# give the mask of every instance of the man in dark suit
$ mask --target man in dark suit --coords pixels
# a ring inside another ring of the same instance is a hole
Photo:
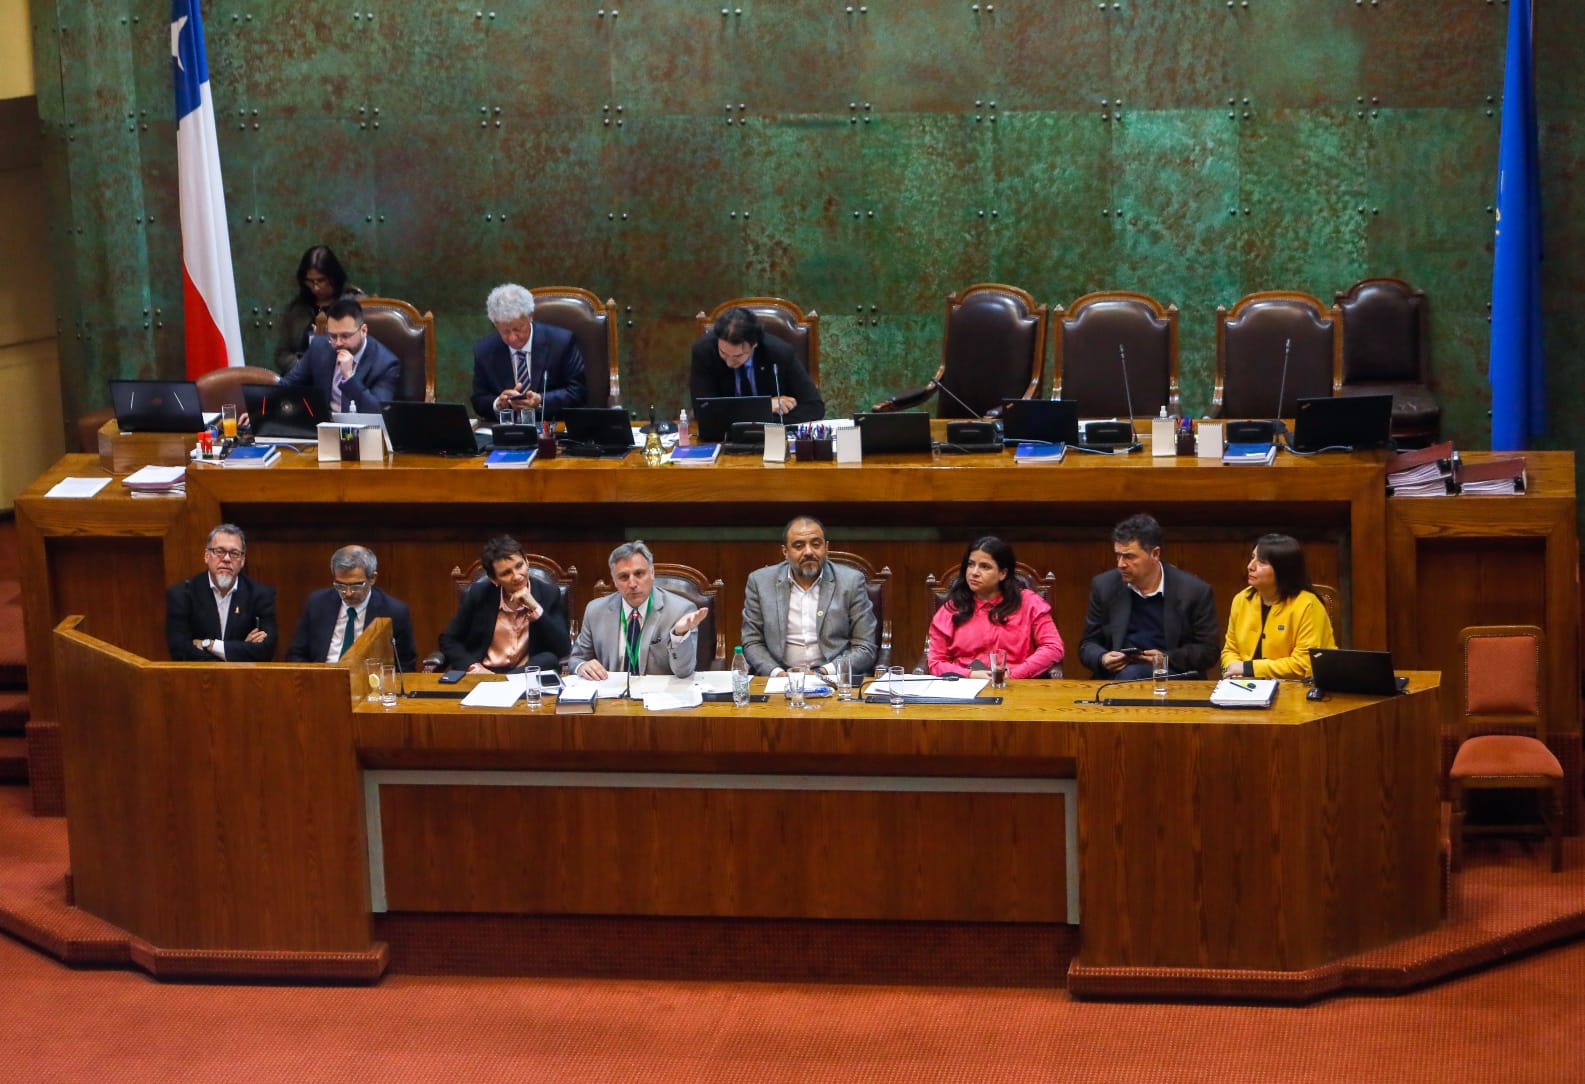
[[[584,406],[587,401],[584,362],[574,336],[564,329],[533,321],[535,299],[530,291],[518,284],[504,284],[493,289],[487,297],[487,313],[497,332],[474,343],[473,406],[480,417],[493,424],[500,409],[536,409],[544,419],[555,420],[564,408]]]
[[[1099,680],[1124,680],[1150,678],[1156,660],[1164,655],[1171,672],[1202,671],[1217,663],[1221,638],[1212,590],[1204,581],[1161,560],[1161,527],[1153,517],[1141,513],[1121,521],[1112,532],[1117,568],[1093,578],[1079,658]]]
[[[463,595],[457,611],[439,638],[448,669],[464,670],[470,673],[507,672],[529,664],[554,673],[572,648],[565,609],[559,589],[531,577],[522,546],[510,536],[499,536],[486,542],[480,560],[488,578],[472,585]]]
[[[742,396],[772,396],[774,409],[789,425],[824,419],[825,409],[819,390],[788,344],[774,337],[766,337],[756,314],[743,307],[733,307],[719,316],[711,330],[692,345],[690,371],[690,391],[695,415],[700,399]]]
[[[204,551],[205,572],[169,587],[167,593],[166,635],[169,653],[174,661],[204,661],[265,662],[273,658],[277,636],[274,588],[255,583],[241,574],[247,558],[244,531],[232,524],[223,524],[211,529]]]
[[[324,390],[332,410],[365,413],[379,413],[385,402],[395,399],[399,390],[400,363],[396,355],[369,335],[360,303],[353,298],[342,298],[333,303],[328,310],[325,336],[312,336],[308,349],[294,367],[283,376],[280,382],[283,386],[312,386]]]
[[[413,673],[417,662],[416,645],[408,606],[376,587],[377,559],[371,550],[354,544],[336,550],[331,559],[332,586],[314,592],[308,597],[286,656],[286,662],[334,662],[341,657],[374,618],[390,618],[397,660],[404,672]]]

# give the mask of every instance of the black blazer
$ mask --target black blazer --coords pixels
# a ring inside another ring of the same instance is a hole
[[[355,401],[359,413],[380,413],[384,404],[399,397],[400,362],[394,353],[370,336],[366,340],[366,346],[352,377],[342,384],[343,409]],[[336,369],[336,350],[327,338],[315,335],[311,338],[309,347],[297,364],[280,379],[282,386],[312,386],[323,390],[329,400]]]
[[[240,574],[231,601],[224,642],[225,662],[267,662],[273,658],[277,639],[275,589],[256,583]],[[170,657],[175,661],[220,662],[214,654],[195,645],[193,640],[220,639],[219,619],[206,571],[167,589],[166,637]],[[244,638],[256,626],[267,634],[261,643],[247,643]]]
[[[533,326],[532,343],[529,355],[531,390],[538,391],[549,382],[543,411],[547,418],[555,419],[565,407],[583,407],[587,402],[584,362],[575,337],[564,329],[536,321]],[[494,401],[501,392],[517,385],[512,352],[498,334],[492,334],[474,343],[474,373],[471,400],[477,414],[491,424],[496,420]]]
[[[1221,636],[1211,587],[1197,577],[1163,562],[1165,590],[1164,636],[1171,671],[1201,671],[1218,663]],[[1079,658],[1098,680],[1113,676],[1101,666],[1101,655],[1124,646],[1134,592],[1124,584],[1116,568],[1093,578]]]
[[[324,662],[336,630],[345,622],[345,604],[331,587],[312,592],[308,598],[285,657],[286,662]],[[365,617],[366,623],[380,617],[390,618],[395,639],[397,658],[404,672],[413,673],[417,664],[416,644],[408,606],[376,587],[372,589]]]
[[[760,396],[774,396],[779,378],[781,393],[794,399],[798,405],[785,416],[788,423],[817,422],[825,417],[825,407],[819,390],[788,344],[768,334],[755,350],[749,365],[753,365],[755,388]],[[690,386],[693,409],[697,413],[699,399],[737,396],[736,372],[720,358],[713,330],[695,342],[692,347],[690,369]]]
[[[463,596],[456,613],[440,636],[440,648],[445,657],[447,668],[465,670],[472,664],[482,662],[494,637],[500,601],[500,588],[487,578],[471,585]],[[531,577],[529,590],[544,610],[542,616],[531,624],[528,664],[538,666],[543,670],[557,671],[562,659],[570,654],[571,645],[566,614],[559,589]]]

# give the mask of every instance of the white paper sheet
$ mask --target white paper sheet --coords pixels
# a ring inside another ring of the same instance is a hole
[[[952,680],[925,675],[905,675],[899,679],[903,697],[935,698],[968,701],[972,700],[989,684],[989,679],[964,677]],[[871,681],[864,689],[864,695],[890,695],[892,678]]]
[[[654,711],[686,709],[697,707],[703,703],[701,691],[690,683],[685,689],[649,693],[642,698],[645,710]]]
[[[522,674],[507,675],[501,680],[480,682],[462,699],[462,706],[469,707],[500,708],[509,707],[522,697],[524,686]]]
[[[627,690],[627,674],[623,672],[609,674],[603,681],[595,682],[575,674],[571,674],[563,678],[563,686],[576,698],[586,696],[591,689],[598,698],[616,698],[622,696]]]
[[[76,477],[67,477],[55,484],[44,496],[52,498],[72,498],[77,499],[93,497],[110,482],[110,478]]]

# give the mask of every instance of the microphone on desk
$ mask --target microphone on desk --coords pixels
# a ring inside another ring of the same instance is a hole
[[[390,643],[392,650],[392,654],[399,680],[399,696],[406,698],[412,695],[405,688],[405,673],[400,659],[400,655],[393,632],[390,637]]]
[[[1108,702],[1101,697],[1101,693],[1114,686],[1152,681],[1156,679],[1155,674],[1129,679],[1123,679],[1105,682],[1098,687],[1093,699],[1082,699],[1074,702],[1081,704],[1105,706]],[[1202,677],[1201,671],[1193,670],[1174,672],[1167,674],[1165,680],[1178,680]]]
[[[1122,380],[1125,392],[1125,402],[1128,412],[1128,418],[1131,429],[1134,421],[1134,411],[1132,403],[1129,375],[1124,344],[1120,341],[1118,345]]]
[[[775,387],[776,403],[775,413],[779,416],[785,414],[781,408],[781,391],[779,381],[779,364],[773,362],[773,378]]]
[[[976,411],[957,395],[940,380],[934,381],[936,388],[950,398],[958,405],[964,409],[969,417],[975,418],[985,417],[981,413]]]
[[[1124,344],[1119,342],[1118,349],[1122,383],[1125,391],[1125,404],[1128,416],[1125,423],[1092,421],[1083,426],[1083,442],[1073,446],[1081,451],[1102,454],[1127,454],[1142,450],[1142,445],[1137,438],[1134,426],[1134,409],[1132,403],[1131,388]],[[1126,442],[1113,448],[1112,446],[1120,437]],[[1113,435],[1112,430],[1116,430],[1117,434]]]
[[[1285,393],[1285,385],[1291,349],[1291,336],[1285,340],[1284,353],[1279,389],[1273,423],[1274,436],[1278,434],[1286,435],[1288,431],[1283,416],[1283,401]]]

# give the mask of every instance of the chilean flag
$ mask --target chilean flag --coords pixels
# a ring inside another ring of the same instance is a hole
[[[211,370],[243,364],[240,330],[215,121],[198,0],[172,0],[171,49],[177,123],[179,191],[181,220],[187,373],[190,379]]]

